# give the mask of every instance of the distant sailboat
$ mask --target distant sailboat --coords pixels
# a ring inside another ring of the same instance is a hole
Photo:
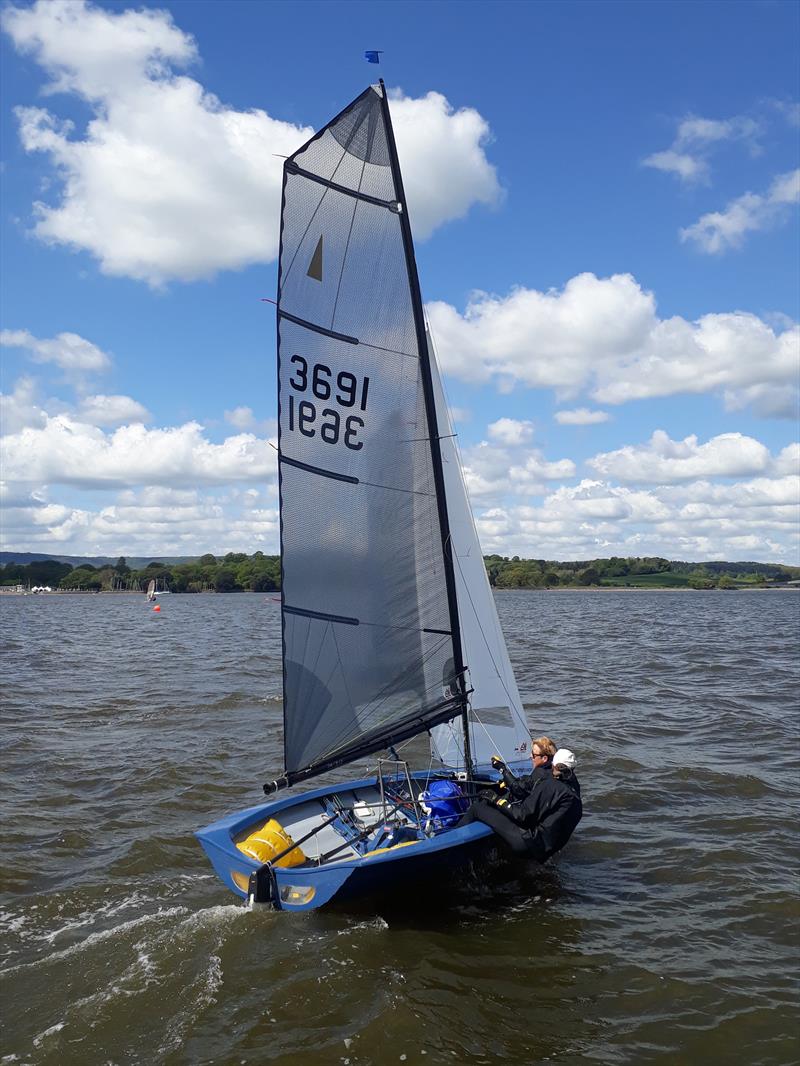
[[[229,816],[197,833],[222,882],[241,896],[288,910],[311,909],[345,897],[362,896],[459,866],[496,839],[482,822],[455,827],[478,783],[491,784],[490,755],[520,765],[529,753],[529,735],[475,531],[434,353],[426,332],[406,203],[383,82],[368,89],[284,163],[278,310],[279,478],[281,531],[284,728],[284,773],[263,789],[269,794],[385,750],[374,775],[364,779],[285,796]],[[425,732],[432,738],[429,769],[412,771],[394,747]]]
[[[148,584],[147,588],[146,597],[147,601],[150,602],[154,601],[156,597],[156,584],[154,579],[151,579]]]

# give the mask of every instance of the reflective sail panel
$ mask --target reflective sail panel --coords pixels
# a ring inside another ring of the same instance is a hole
[[[452,712],[453,651],[443,554],[413,304],[381,97],[372,87],[285,163],[278,312],[279,434],[283,585],[285,768],[296,779],[374,751],[399,734],[412,735]]]
[[[453,430],[435,354],[429,337],[429,354],[436,406],[451,538],[455,563],[455,577],[464,661],[468,666],[469,712],[471,757],[478,764],[487,764],[493,754],[500,755],[507,763],[525,759],[529,756],[530,735],[487,574],[462,471],[457,440]],[[464,767],[464,741],[460,722],[451,722],[432,729],[432,754],[447,766]]]

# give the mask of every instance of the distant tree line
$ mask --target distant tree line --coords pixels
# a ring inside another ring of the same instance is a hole
[[[668,560],[660,557],[615,557],[582,561],[559,562],[540,559],[532,560],[491,555],[484,558],[490,584],[497,588],[542,588],[603,586],[610,587],[677,588],[684,587],[701,589],[749,587],[786,582],[800,578],[800,568],[751,562],[726,562],[718,561],[701,564]]]
[[[490,583],[497,589],[515,589],[604,586],[609,587],[728,589],[779,584],[800,579],[800,567],[752,562],[709,562],[701,564],[668,560],[660,557],[622,557],[564,562],[491,555],[483,557]],[[151,580],[155,581],[157,590],[175,593],[224,592],[270,592],[280,589],[280,561],[278,557],[259,553],[228,553],[222,557],[206,554],[197,559],[168,565],[154,560],[141,569],[131,569],[123,556],[115,564],[97,567],[84,563],[77,566],[49,560],[22,564],[10,563],[0,567],[0,586],[49,587],[62,590],[146,592]]]
[[[70,564],[51,561],[36,562],[29,564],[8,564],[0,569],[0,585],[48,586],[69,591],[119,591],[146,592],[151,580],[155,581],[157,590],[174,593],[274,591],[280,588],[280,561],[278,556],[269,556],[257,552],[250,556],[244,553],[229,553],[219,559],[210,553],[198,559],[170,565],[154,561],[137,570],[130,568],[122,556],[114,566],[95,567],[86,563],[73,568]]]

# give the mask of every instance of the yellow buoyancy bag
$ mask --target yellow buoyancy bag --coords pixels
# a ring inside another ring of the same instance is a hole
[[[274,856],[293,846],[294,841],[276,819],[270,819],[260,828],[254,831],[243,840],[237,842],[238,849],[262,863],[273,861]],[[294,867],[305,862],[306,858],[300,847],[296,847],[274,864],[280,867]]]

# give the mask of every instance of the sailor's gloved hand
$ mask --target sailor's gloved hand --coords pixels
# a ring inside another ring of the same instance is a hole
[[[506,767],[504,761],[497,756],[493,755],[490,760],[492,768],[497,771],[503,771]]]
[[[502,796],[494,795],[490,801],[492,805],[499,809],[507,808],[509,805],[509,800]]]

